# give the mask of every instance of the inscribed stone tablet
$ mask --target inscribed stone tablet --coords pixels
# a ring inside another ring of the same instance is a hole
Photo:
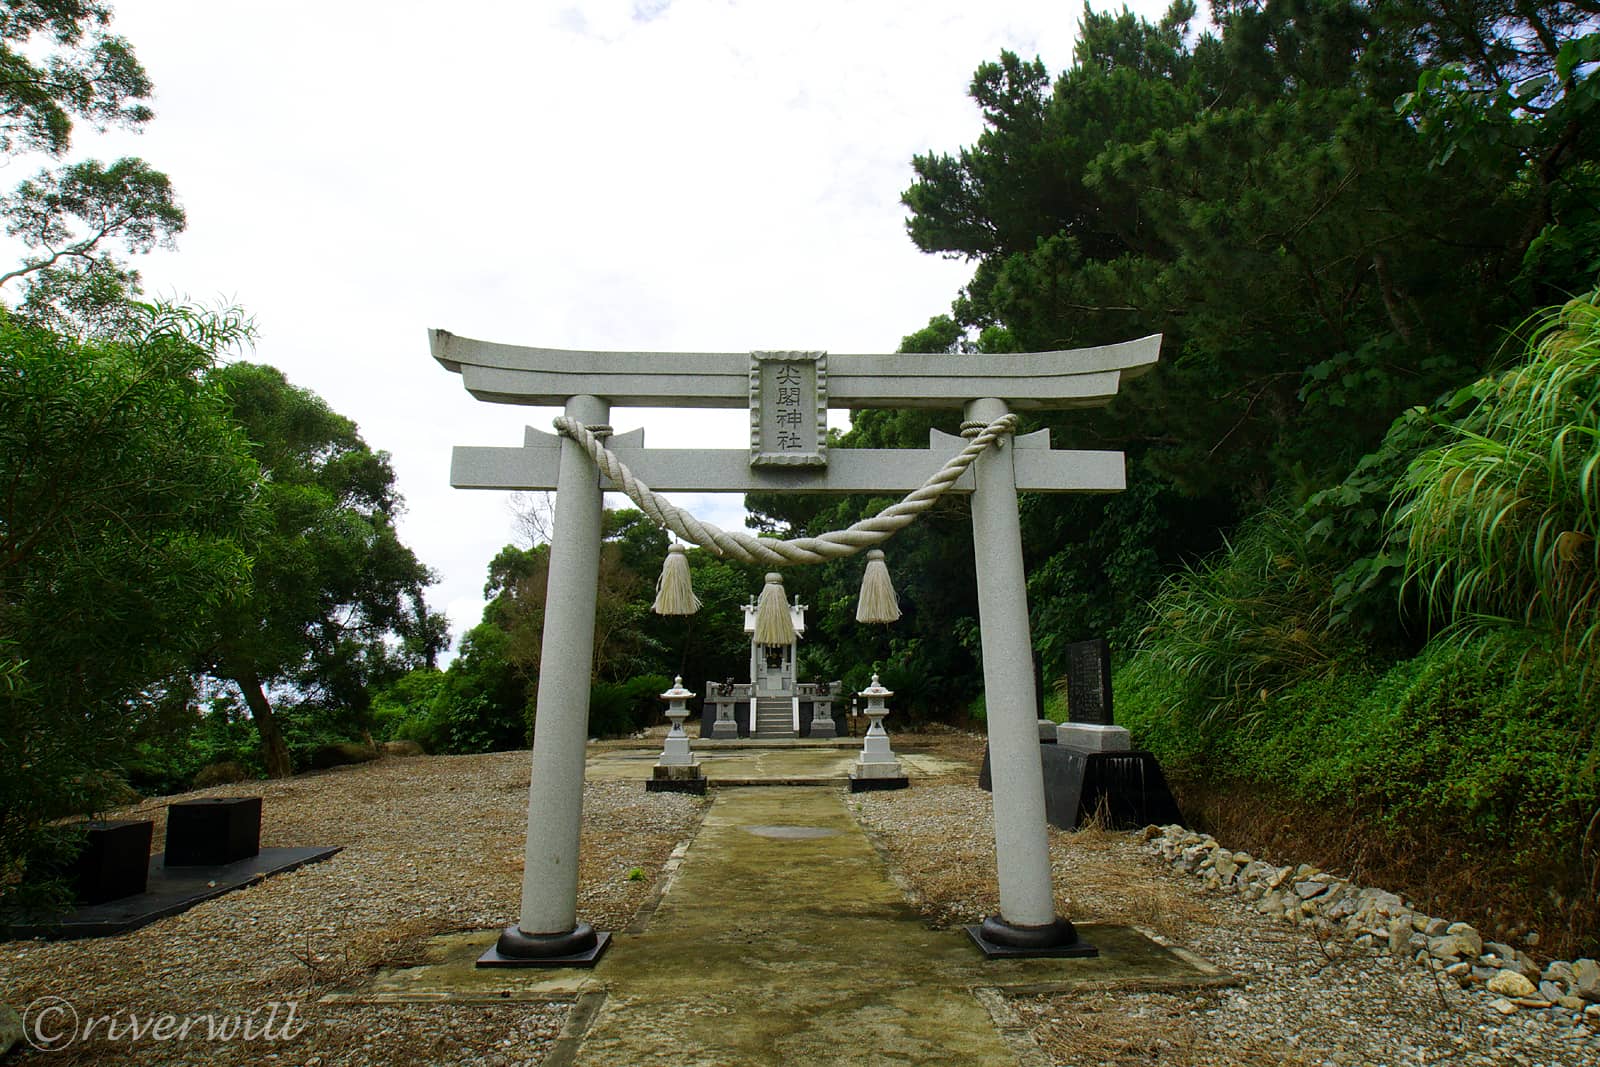
[[[1112,687],[1108,644],[1105,639],[1088,640],[1067,645],[1068,699],[1068,719],[1072,722],[1113,726]]]
[[[827,410],[826,353],[794,351],[752,352],[750,379],[751,433],[751,466],[785,466],[822,467],[826,465],[826,414]]]

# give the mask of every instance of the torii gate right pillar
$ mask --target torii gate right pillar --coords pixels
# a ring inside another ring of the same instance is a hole
[[[1078,939],[1071,923],[1055,914],[1037,718],[1037,707],[1012,441],[1004,440],[976,460],[971,505],[989,746],[1000,914],[966,929],[987,956],[1036,955],[1089,956],[1097,950]],[[990,398],[969,402],[964,409],[968,425],[980,429],[1008,412],[1006,401]]]

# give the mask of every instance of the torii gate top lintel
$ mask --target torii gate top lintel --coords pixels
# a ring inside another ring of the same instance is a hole
[[[944,354],[825,354],[826,406],[841,409],[918,407],[959,409],[968,400],[983,397],[1002,399],[1014,410],[1052,410],[1102,405],[1117,393],[1122,382],[1151,370],[1159,356],[1161,334],[1122,343],[1063,351],[955,356]],[[436,329],[429,331],[432,356],[447,369],[462,375],[464,387],[477,399],[489,402],[558,407],[576,395],[595,395],[618,407],[745,408],[750,402],[752,358],[763,353],[653,353],[548,349],[480,341]],[[960,390],[952,389],[953,379],[960,379]],[[772,354],[813,356],[817,353]]]

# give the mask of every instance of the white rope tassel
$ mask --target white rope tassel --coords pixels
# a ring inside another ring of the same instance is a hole
[[[859,623],[893,623],[901,617],[897,596],[893,588],[882,549],[871,549],[867,554],[867,562],[863,578],[856,616]]]
[[[775,572],[766,574],[766,582],[758,602],[754,630],[754,643],[765,646],[785,646],[795,642],[796,635],[781,575]]]
[[[631,499],[654,522],[684,540],[745,562],[776,566],[816,563],[849,556],[882,543],[934,505],[940,496],[955,483],[979,455],[1002,438],[1015,432],[1018,416],[1008,413],[988,424],[920,487],[874,516],[861,520],[845,530],[784,541],[757,537],[737,531],[725,531],[671,504],[643,483],[580,422],[562,415],[553,421],[557,431],[584,446],[602,474]]]
[[[693,615],[702,605],[702,601],[693,593],[691,574],[684,546],[673,543],[669,548],[657,586],[657,593],[653,608],[654,612],[661,615]]]

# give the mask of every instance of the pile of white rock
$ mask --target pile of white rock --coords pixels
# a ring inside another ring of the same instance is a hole
[[[1221,847],[1213,837],[1172,825],[1147,827],[1142,835],[1148,847],[1177,869],[1199,876],[1210,890],[1240,895],[1268,917],[1342,936],[1372,950],[1414,960],[1420,966],[1440,971],[1464,988],[1478,986],[1493,998],[1488,1007],[1509,1016],[1523,1009],[1566,1013],[1591,1025],[1600,1020],[1600,964],[1594,960],[1554,961],[1542,968],[1525,952],[1506,944],[1484,940],[1474,926],[1421,914],[1392,892],[1360,886],[1309,865],[1279,866]]]

